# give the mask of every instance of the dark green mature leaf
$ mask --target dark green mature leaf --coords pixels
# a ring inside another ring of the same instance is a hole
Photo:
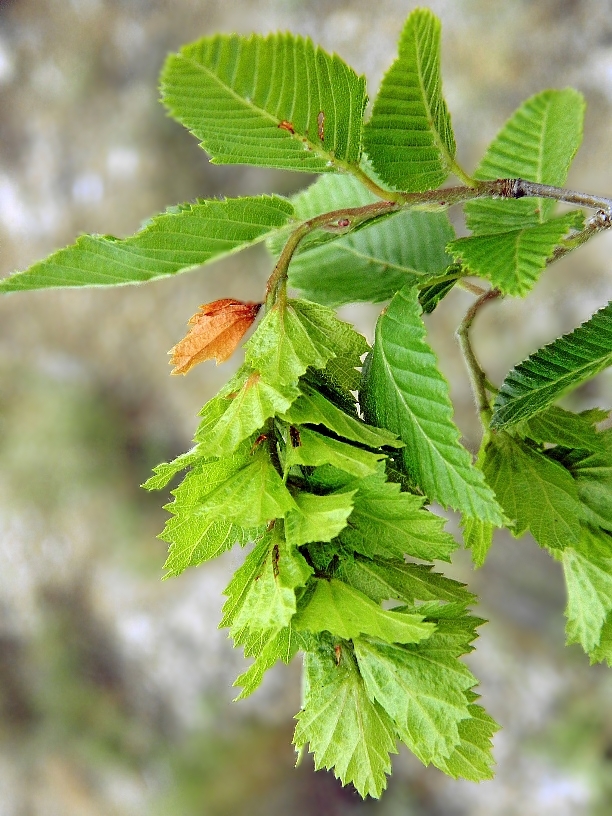
[[[403,452],[405,466],[411,476],[432,500],[495,524],[501,524],[501,512],[490,489],[485,483],[481,472],[474,467],[467,451],[459,442],[459,432],[452,419],[452,408],[447,383],[438,369],[435,355],[425,340],[425,329],[420,316],[421,310],[416,289],[404,289],[397,293],[377,322],[376,339],[369,369],[365,372],[362,402],[366,419],[398,434],[406,446]]]
[[[300,750],[308,743],[314,755],[315,769],[331,768],[344,785],[352,783],[362,797],[369,796],[378,798],[386,786],[386,774],[391,772],[390,753],[397,753],[393,722],[380,705],[370,701],[354,659],[348,649],[342,648],[340,662],[336,664],[333,646],[324,644],[317,652],[307,652],[304,661],[304,705],[296,718],[298,722],[294,737],[295,746]]]
[[[531,181],[560,186],[564,184],[570,164],[581,142],[585,103],[581,94],[570,88],[562,90],[546,90],[528,99],[511,117],[490,145],[474,176],[480,180],[492,180],[500,178],[523,178]],[[509,231],[535,225],[549,219],[555,206],[554,200],[531,198],[516,201],[481,199],[467,203],[464,207],[468,227],[477,235]]]
[[[451,261],[444,248],[455,235],[447,214],[408,210],[303,252],[294,258],[289,268],[289,283],[302,291],[305,297],[333,306],[360,301],[380,302],[388,299],[407,283],[419,282],[442,274]]]
[[[487,447],[483,469],[488,482],[494,490],[505,513],[516,525],[510,530],[517,538],[528,529],[541,546],[554,550],[574,545],[579,541],[581,533],[581,520],[585,517],[579,500],[576,483],[569,472],[559,464],[520,440],[502,432],[492,437]]]
[[[309,367],[320,369],[325,368],[328,362],[336,356],[353,357],[353,365],[360,365],[360,358],[368,349],[365,339],[347,323],[340,320],[332,310],[322,305],[304,300],[289,300],[276,303],[267,313],[246,345],[246,362],[261,373],[265,380],[275,386],[296,383]]]
[[[354,588],[336,579],[327,580],[314,578],[315,590],[306,603],[297,613],[293,620],[294,626],[299,630],[304,630],[316,633],[326,631],[335,637],[349,640],[363,634],[372,636],[389,643],[416,643],[429,637],[434,631],[436,627],[434,623],[424,623],[422,614],[388,611]]]
[[[597,432],[589,415],[572,413],[555,405],[551,406],[527,420],[517,425],[516,430],[520,436],[526,437],[541,443],[548,443],[592,452],[605,451],[605,435]],[[596,422],[606,417],[604,411],[602,416]]]
[[[461,261],[467,272],[482,277],[488,278],[496,288],[509,295],[524,296],[531,290],[546,267],[548,259],[570,229],[582,227],[584,216],[579,210],[534,226],[527,226],[509,232],[481,235],[458,239],[449,244],[448,249],[457,261]]]
[[[478,682],[466,666],[457,659],[457,655],[469,650],[469,641],[458,649],[453,638],[447,639],[446,632],[454,628],[453,622],[439,621],[437,630],[427,639],[415,645],[407,645],[376,643],[360,638],[354,641],[356,657],[369,696],[381,705],[394,722],[399,737],[425,765],[449,757],[461,741],[458,724],[470,716],[466,693]]]
[[[428,9],[417,9],[411,13],[407,20],[399,41],[399,55],[385,76],[375,100],[371,119],[364,128],[364,145],[374,168],[383,181],[402,191],[419,191],[432,189],[440,185],[452,170],[454,165],[455,145],[449,114],[441,92],[440,59],[440,22]]]
[[[566,612],[567,622],[566,631],[568,643],[580,643],[588,654],[592,654],[599,645],[603,626],[612,610],[612,537],[603,531],[598,532],[585,527],[579,540],[571,546],[566,548],[560,556],[563,565],[568,597]]]
[[[545,409],[565,393],[591,378],[612,363],[612,301],[587,321],[570,333],[541,348],[509,372],[501,386],[495,400],[491,428],[504,428],[531,417]]]
[[[463,720],[458,723],[460,742],[448,758],[438,758],[435,763],[444,772],[455,779],[461,778],[476,782],[493,778],[492,766],[494,762],[492,755],[492,737],[499,730],[499,726],[486,712],[480,705],[470,704],[468,710],[470,715],[468,719]]]
[[[119,240],[111,236],[83,235],[74,244],[53,254],[22,272],[16,273],[0,281],[0,293],[5,292],[53,287],[110,286],[149,281],[193,269],[262,241],[288,223],[293,213],[293,208],[289,201],[276,196],[260,196],[216,201],[199,201],[195,204],[187,204],[152,219],[147,226],[128,239]]]
[[[309,172],[323,172],[341,166],[356,165],[360,159],[362,117],[366,100],[365,79],[360,77],[336,55],[330,55],[307,39],[290,34],[277,33],[264,36],[215,35],[183,47],[180,52],[169,57],[161,76],[162,99],[172,116],[191,130],[215,163],[256,165]]]

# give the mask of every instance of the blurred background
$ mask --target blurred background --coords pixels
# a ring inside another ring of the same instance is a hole
[[[271,265],[260,247],[197,273],[138,287],[15,294],[0,299],[0,816],[196,816],[313,814],[572,816],[612,814],[612,687],[609,669],[592,666],[577,647],[564,648],[564,589],[559,567],[530,540],[499,536],[486,567],[472,575],[467,554],[460,551],[451,571],[482,596],[478,613],[490,620],[469,663],[480,680],[483,703],[504,728],[496,737],[497,779],[478,785],[452,781],[403,752],[394,761],[394,774],[381,802],[363,802],[326,772],[314,774],[310,760],[293,770],[292,717],[300,705],[299,664],[273,670],[252,699],[232,705],[243,659],[217,627],[225,584],[243,556],[239,551],[164,583],[161,578],[166,545],[155,538],[164,524],[167,496],[139,490],[152,466],[189,448],[199,408],[228,378],[237,364],[199,366],[186,378],[170,378],[166,351],[184,335],[186,321],[201,303],[221,297],[260,298]],[[259,0],[222,3],[200,0],[0,0],[0,276],[25,267],[86,231],[126,236],[167,205],[202,197],[277,191],[289,195],[311,181],[303,175],[236,167],[212,167],[192,136],[167,117],[158,101],[157,77],[166,54],[185,42],[216,31],[261,32],[284,28],[310,36],[367,74],[371,98],[392,58],[404,18],[418,3],[396,0]],[[611,3],[585,0],[430,0],[429,5],[443,20],[443,82],[463,165],[470,171],[507,116],[528,96],[546,87],[575,86],[588,98],[585,140],[570,175],[569,187],[612,196],[612,12]],[[474,330],[477,349],[492,380],[541,344],[571,329],[612,298],[611,236],[603,236],[549,270],[527,303],[508,300],[482,311]],[[457,404],[457,420],[471,449],[478,446],[478,425],[452,333],[471,299],[458,291],[429,319],[431,342],[439,352]],[[573,408],[612,405],[612,378],[606,373],[571,397]],[[377,309],[361,306],[342,311],[370,337]]]

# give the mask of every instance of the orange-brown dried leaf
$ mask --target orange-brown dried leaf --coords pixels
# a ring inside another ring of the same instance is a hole
[[[252,324],[262,304],[238,301],[233,299],[227,298],[201,305],[199,311],[189,319],[188,323],[192,327],[184,338],[171,349],[171,364],[175,366],[171,374],[185,374],[195,365],[206,360],[215,358],[217,364],[226,361],[238,346],[242,338]]]

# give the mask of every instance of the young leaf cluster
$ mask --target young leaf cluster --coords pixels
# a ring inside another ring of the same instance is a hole
[[[497,725],[477,702],[476,679],[460,658],[471,650],[481,620],[469,611],[476,599],[463,585],[434,571],[432,561],[449,561],[456,545],[431,503],[461,513],[464,539],[477,567],[485,562],[495,528],[506,526],[517,536],[528,532],[562,564],[567,584],[567,635],[597,661],[612,663],[612,430],[601,430],[607,411],[569,412],[555,403],[612,363],[612,304],[605,306],[574,331],[538,350],[510,371],[498,390],[487,378],[472,346],[469,329],[481,306],[501,296],[527,296],[550,264],[612,224],[612,201],[562,189],[582,136],[584,100],[574,89],[545,90],[523,103],[500,130],[471,176],[459,165],[449,110],[442,94],[439,20],[425,8],[412,11],[401,33],[397,57],[384,78],[366,122],[366,81],[336,56],[293,34],[221,35],[201,39],[168,58],[161,77],[162,99],[171,115],[191,130],[215,163],[257,165],[322,175],[295,197],[257,196],[182,204],[156,217],[132,237],[89,236],[0,282],[0,293],[48,287],[135,284],[190,270],[263,241],[276,261],[264,297],[263,317],[245,346],[245,362],[232,379],[203,407],[192,450],[157,468],[144,487],[160,490],[185,471],[167,508],[171,516],[161,536],[168,543],[167,576],[175,576],[238,545],[254,544],[226,589],[222,623],[252,663],[236,681],[242,698],[254,692],[271,666],[304,653],[304,693],[293,742],[364,795],[381,796],[398,742],[448,775],[476,781],[491,777],[491,739]],[[457,332],[485,434],[476,462],[461,441],[446,380],[429,343],[423,318],[459,285],[477,296]],[[263,305],[225,298],[200,306],[187,336],[172,349],[175,373],[185,373],[202,359],[227,359]],[[388,303],[377,321],[373,348],[331,308],[359,301]],[[457,239],[446,209],[462,203],[469,235]],[[556,214],[557,200],[598,210],[587,222],[582,209]],[[439,188],[452,175],[461,185]]]

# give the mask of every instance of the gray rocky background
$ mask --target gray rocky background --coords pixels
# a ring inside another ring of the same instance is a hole
[[[388,791],[379,803],[363,803],[326,773],[313,774],[309,760],[294,771],[290,719],[299,706],[299,666],[274,671],[254,698],[233,706],[231,684],[243,660],[217,628],[224,586],[240,558],[238,552],[165,583],[159,580],[166,546],[155,538],[164,523],[160,497],[138,490],[153,465],[188,448],[200,405],[230,376],[232,366],[200,366],[185,378],[169,378],[166,352],[183,334],[186,320],[202,302],[224,296],[259,299],[270,265],[263,251],[252,251],[203,271],[142,287],[20,294],[0,299],[0,816],[79,816],[341,814],[480,816],[576,816],[612,813],[612,688],[609,669],[589,666],[580,650],[563,648],[564,589],[559,569],[531,540],[499,536],[486,567],[473,575],[463,552],[452,569],[482,596],[481,615],[491,619],[470,662],[482,682],[483,702],[504,727],[496,739],[497,778],[481,785],[453,782],[401,752]],[[193,138],[165,115],[157,100],[157,77],[166,53],[209,32],[287,29],[308,35],[367,74],[371,97],[395,52],[395,41],[414,2],[260,0],[219,3],[208,0],[0,0],[0,275],[20,269],[87,231],[125,236],[166,205],[195,198],[277,191],[289,195],[309,180],[298,174],[211,166]],[[576,86],[588,99],[585,140],[568,181],[575,188],[612,196],[612,3],[583,0],[433,0],[428,4],[442,18],[444,83],[463,164],[470,170],[507,116],[524,98],[546,87]],[[535,347],[572,328],[612,297],[611,236],[604,236],[548,272],[529,301],[496,303],[480,316],[475,331],[479,353],[493,380]],[[432,343],[440,353],[458,405],[457,420],[473,448],[479,432],[452,333],[470,299],[457,292],[430,321]],[[605,374],[575,395],[573,406],[612,405],[612,378]],[[370,335],[376,310],[361,306],[346,312]]]

